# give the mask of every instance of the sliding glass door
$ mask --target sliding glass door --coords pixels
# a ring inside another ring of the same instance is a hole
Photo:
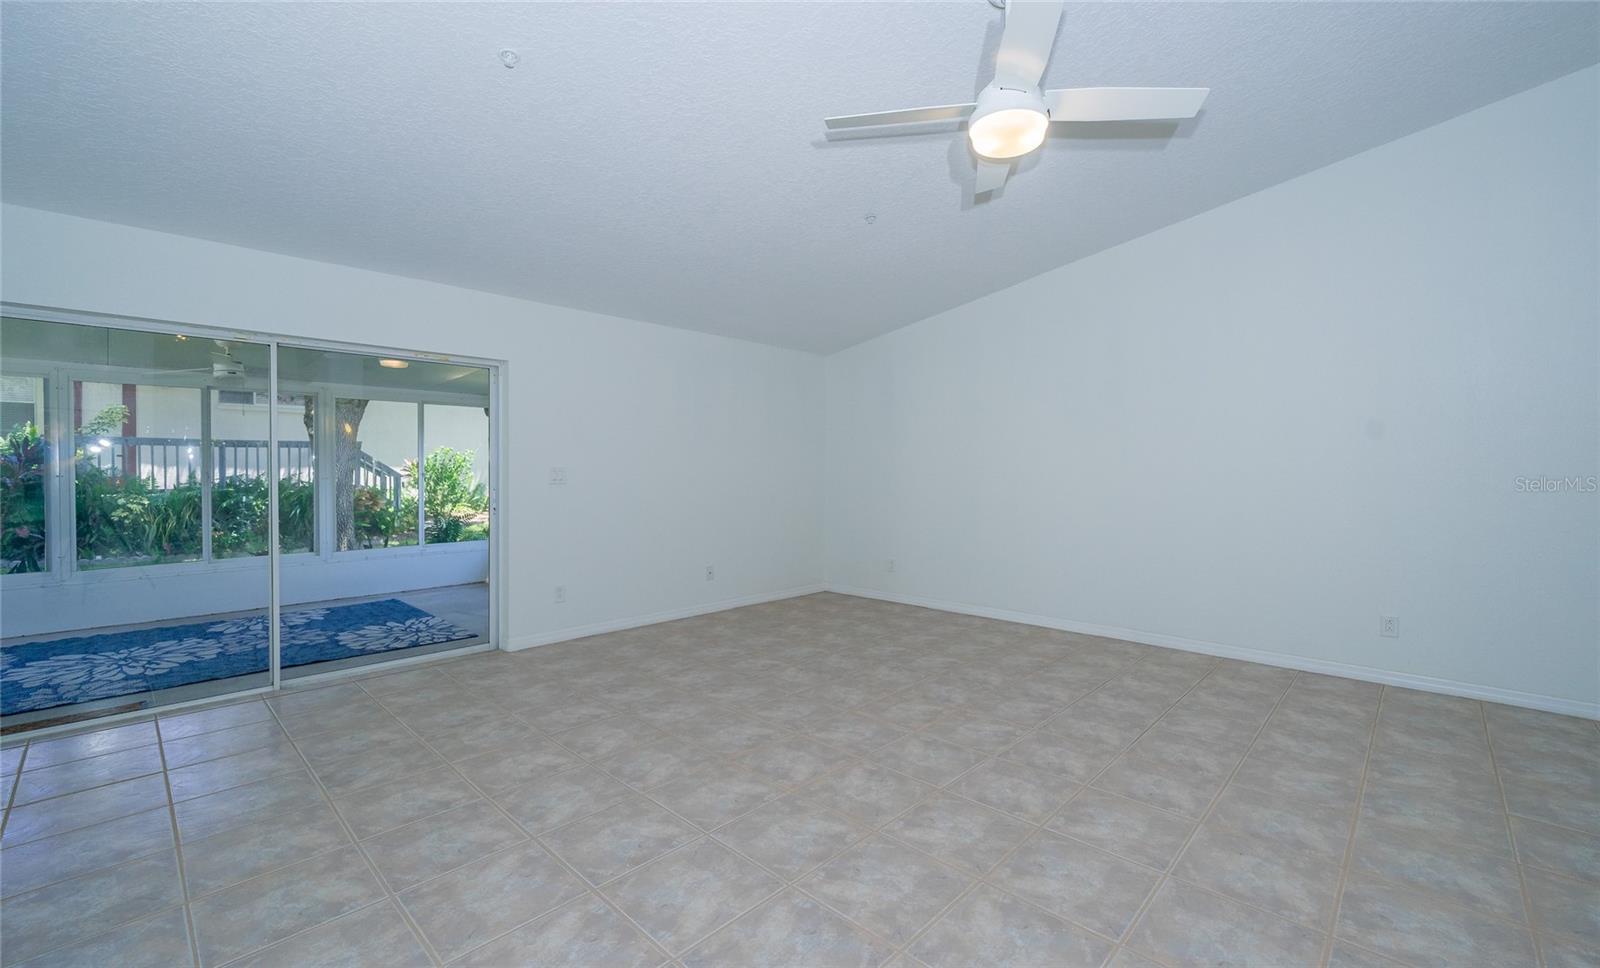
[[[37,728],[275,686],[285,680],[489,643],[491,370],[480,366],[320,349],[272,341],[7,317],[0,319],[0,648],[0,730]]]

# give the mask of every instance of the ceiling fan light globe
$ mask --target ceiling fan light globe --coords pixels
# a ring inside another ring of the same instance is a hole
[[[997,81],[981,91],[968,124],[968,134],[973,150],[984,159],[1007,160],[1024,155],[1038,148],[1044,141],[1050,120],[1041,92],[1037,87],[1010,86]]]
[[[1050,118],[1042,111],[1029,107],[1013,107],[997,110],[974,119],[969,125],[968,132],[974,151],[982,157],[999,160],[1012,159],[1036,150],[1045,140]]]

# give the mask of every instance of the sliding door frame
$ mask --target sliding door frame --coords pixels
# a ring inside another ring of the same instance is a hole
[[[0,315],[36,320],[205,339],[230,339],[267,345],[269,352],[268,405],[269,555],[269,685],[17,733],[2,745],[149,718],[174,711],[225,704],[254,696],[266,696],[281,691],[283,684],[280,650],[281,592],[281,558],[278,497],[279,461],[275,407],[278,387],[279,346],[477,367],[489,372],[488,498],[490,527],[487,542],[489,597],[489,617],[487,642],[420,656],[400,656],[390,660],[293,678],[294,689],[368,674],[378,669],[393,669],[505,648],[507,642],[502,590],[504,531],[499,498],[503,485],[502,372],[507,362],[502,360],[148,318],[114,315],[0,301]],[[70,492],[60,497],[62,455],[52,446],[52,496],[46,510],[52,523],[61,519],[51,511],[72,500]],[[47,555],[70,543],[69,536],[52,527],[47,533]],[[422,447],[422,411],[419,400],[418,443]],[[62,392],[47,381],[46,394]],[[63,564],[61,556],[52,559],[52,566]],[[64,419],[58,406],[53,416]],[[423,513],[419,494],[419,524]]]

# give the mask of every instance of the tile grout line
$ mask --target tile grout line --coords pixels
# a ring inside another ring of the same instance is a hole
[[[364,904],[314,925],[300,929],[264,945],[234,956],[227,961],[218,964],[215,968],[232,968],[248,960],[271,950],[308,935],[312,932],[331,924],[348,919],[380,907],[387,907],[392,910],[395,906],[393,900],[387,896]],[[339,847],[317,852],[302,859],[296,863],[325,856],[343,848]],[[246,883],[262,875],[257,875],[237,883]],[[267,873],[275,873],[285,868],[277,868]]]
[[[22,746],[22,751],[19,757],[14,775],[10,778],[5,795],[3,816],[0,816],[0,837],[8,825],[16,793],[20,786],[20,781],[25,768],[31,742],[24,742]]]
[[[481,788],[463,773],[459,769],[453,761],[439,753],[437,749],[383,703],[382,699],[369,692],[362,686],[362,691],[370,698],[381,706],[398,720],[402,728],[412,735],[422,745],[441,759],[457,777],[476,793],[508,822],[524,835],[527,839],[521,843],[497,850],[465,862],[460,865],[438,873],[410,887],[416,887],[460,869],[490,857],[532,844],[538,848],[542,853],[550,857],[572,875],[585,888],[587,892],[598,899],[637,931],[659,950],[668,955],[667,961],[673,960],[672,952],[667,952],[664,946],[659,945],[654,938],[640,926],[629,916],[601,893],[599,889],[556,853],[548,847],[537,837],[531,834],[495,800],[483,792]],[[402,911],[408,922],[419,936],[422,934],[420,926],[416,925],[409,911],[396,895],[395,900],[397,905]],[[537,916],[518,923],[510,928],[505,934],[507,934],[551,912],[547,911]],[[457,959],[483,945],[475,945],[474,947],[456,955]],[[521,718],[514,715],[510,717],[517,723],[526,723]],[[572,751],[585,764],[592,765],[587,759]],[[542,736],[549,738],[554,742],[552,737],[540,730],[534,729]],[[446,672],[446,677],[460,684],[465,685]],[[434,957],[437,963],[443,964],[443,959],[435,953]],[[505,935],[503,934],[482,943],[487,944]],[[688,844],[684,844],[662,856],[672,853]],[[435,952],[430,944],[427,950],[431,953]],[[569,749],[558,742],[555,744],[564,749]],[[565,902],[550,910],[564,906]],[[694,838],[687,843],[691,843],[700,838]],[[601,810],[612,805],[607,803]],[[619,876],[626,876],[631,870]],[[388,882],[382,882],[387,887]],[[496,709],[503,713],[503,709]],[[601,812],[597,809],[594,813]],[[593,816],[592,813],[585,816]]]
[[[181,878],[181,857],[178,861],[180,875],[180,893],[184,898],[178,904],[147,912],[127,920],[116,922],[102,929],[96,929],[86,935],[34,955],[32,960],[81,944],[88,943],[107,936],[119,929],[173,910],[183,909],[191,954],[194,958],[195,944],[187,908],[187,891]],[[160,854],[162,850],[156,849],[104,867],[97,868],[44,884],[24,892],[20,892],[14,897],[21,897],[75,880],[132,865]],[[140,812],[154,812],[163,808],[152,807]],[[177,847],[175,842],[173,849],[176,855]]]
[[[595,760],[560,742],[558,738],[535,727],[530,727],[536,732],[579,759],[582,764],[596,770],[620,783],[634,794],[645,799],[653,805],[665,811],[675,818],[683,822],[691,829],[696,830],[696,836],[682,844],[678,845],[643,863],[620,873],[613,877],[598,883],[592,882],[586,877],[580,874],[542,841],[543,834],[537,835],[528,834],[530,840],[537,843],[541,849],[550,854],[559,862],[570,871],[604,903],[638,930],[654,944],[658,944],[652,935],[641,926],[629,915],[616,906],[603,892],[604,888],[646,867],[656,863],[667,857],[681,852],[697,843],[708,841],[729,850],[741,859],[756,866],[760,869],[773,874],[780,883],[780,887],[769,895],[763,896],[758,903],[725,922],[719,923],[704,936],[694,939],[693,943],[683,949],[686,952],[708,939],[713,934],[764,904],[793,886],[786,879],[719,839],[714,838],[713,834],[715,830],[737,821],[757,809],[784,796],[794,793],[818,779],[824,776],[858,762],[860,758],[852,754],[832,769],[800,783],[779,787],[780,791],[777,795],[762,801],[738,816],[730,819],[709,831],[702,830],[700,826],[672,809],[652,795],[650,791],[666,784],[657,784],[648,789],[640,787],[612,773]],[[664,730],[655,729],[664,736],[698,751],[707,753],[710,759],[741,766],[737,761],[738,757],[752,751],[748,750],[732,754],[725,754],[712,751]],[[526,834],[528,833],[525,827],[502,808],[494,798],[484,793],[477,785],[458,770],[454,770],[467,784],[503,813],[509,821]],[[594,810],[579,817],[572,818],[553,828],[544,832],[548,833],[579,822],[593,816],[614,805],[618,801],[612,801],[603,804]],[[429,878],[430,881],[435,877],[444,875],[474,863],[480,862],[486,857],[490,857],[523,846],[519,844],[511,847],[507,847],[467,862],[449,871],[442,872]],[[877,937],[876,933],[869,930],[846,917],[847,922],[866,932],[870,936]],[[421,742],[438,755],[438,751],[418,734],[415,734]],[[624,715],[637,722],[646,722],[624,711],[618,715]],[[507,933],[518,929],[536,918],[520,923],[511,928]],[[512,713],[512,718],[524,723],[526,722],[519,717]],[[462,686],[473,688],[470,684],[462,682]],[[727,707],[712,703],[720,708],[727,709]],[[455,764],[450,763],[452,770]],[[550,912],[537,916],[542,917]],[[813,873],[809,869],[806,874]],[[496,750],[489,750],[488,752],[496,752]],[[451,763],[447,758],[446,762]],[[784,732],[793,732],[788,730]]]
[[[154,803],[127,812],[101,818],[88,823],[70,827],[41,835],[32,837],[28,840],[5,845],[3,850],[9,850],[26,846],[54,837],[60,837],[87,831],[103,825],[122,821],[139,814],[161,809],[161,803]],[[120,782],[134,782],[163,775],[158,773],[144,775]],[[49,802],[47,801],[36,801],[23,805],[22,809]],[[163,790],[167,789],[163,776]],[[121,865],[119,863],[108,865],[112,867]],[[89,873],[93,871],[86,871],[82,873]],[[50,883],[59,883],[58,880]]]
[[[165,804],[172,838],[172,848],[179,877],[180,897],[179,906],[183,912],[188,945],[194,965],[198,965],[197,943],[188,907],[188,891],[181,846],[179,838],[170,786],[167,780],[167,772],[159,741],[154,745],[163,764],[161,769],[154,773],[143,774],[126,779],[142,779],[149,776],[160,775],[166,792]],[[20,893],[16,896],[22,896],[79,878],[129,865],[156,856],[162,852],[160,847],[125,859],[117,863],[79,873],[42,884]],[[106,936],[123,927],[155,916],[173,908],[164,908],[145,913],[133,918],[116,923],[102,931],[95,931],[85,936],[36,954],[33,958],[38,958],[78,944],[86,943]],[[130,814],[100,822],[101,823],[112,823],[143,813],[151,813],[161,809],[161,806],[154,806]],[[126,780],[121,780],[86,788],[82,791],[74,791],[57,796],[66,796],[74,793],[106,787]],[[68,834],[100,825],[99,823],[62,832],[54,836]],[[46,802],[54,797],[31,801],[27,805]],[[69,762],[77,762],[95,757],[84,757]],[[21,771],[19,767],[16,779],[20,783]],[[38,838],[34,841],[25,842],[30,844],[46,838]],[[27,754],[25,749],[24,760]],[[9,817],[9,806],[7,812]],[[27,745],[31,747],[31,742]]]
[[[177,820],[168,771],[166,767],[165,750],[161,742],[159,726],[151,726],[156,733],[158,754],[162,764],[161,774],[166,791],[167,807],[178,871],[183,912],[191,957],[196,968],[200,965],[198,949],[198,939],[189,902],[190,898],[186,872],[184,863],[182,839]]]
[[[1510,808],[1488,718],[1487,708],[1479,701],[1478,706],[1480,721],[1502,810],[1505,817],[1512,850],[1512,858],[1515,868],[1522,900],[1527,933],[1533,946],[1536,964],[1542,968],[1546,965],[1541,934],[1536,928],[1532,899],[1514,829],[1510,822]]]
[[[640,787],[619,776],[602,766],[600,760],[593,759],[560,741],[556,736],[533,727],[535,731],[578,758],[584,765],[596,770],[620,783],[634,794],[643,798],[678,819],[697,832],[697,836],[609,879],[596,883],[581,875],[552,849],[544,844],[542,837],[546,834],[580,822],[609,808],[619,801],[611,801],[580,817],[573,818],[545,831],[543,835],[529,835],[546,852],[553,856],[568,869],[609,907],[621,916],[654,944],[660,944],[653,936],[603,893],[605,888],[629,876],[670,856],[680,853],[697,843],[706,842],[714,843],[729,851],[742,860],[773,876],[780,884],[778,889],[762,897],[754,905],[741,911],[733,917],[714,926],[703,935],[696,938],[681,950],[685,954],[724,928],[751,913],[791,888],[799,889],[786,878],[714,836],[716,831],[740,820],[769,803],[795,793],[822,777],[843,769],[859,761],[859,757],[848,755],[846,759],[832,768],[815,777],[809,778],[801,783],[788,785],[774,784],[779,787],[779,793],[754,805],[749,809],[709,830],[704,830],[696,823],[666,805],[652,795],[651,791],[665,785],[668,781],[656,784],[649,788]],[[695,750],[707,753],[712,761],[718,761],[748,769],[737,759],[755,749],[747,750],[732,754],[724,754],[713,751],[640,719],[623,710],[619,715],[624,715],[636,722],[645,722],[666,737]],[[869,930],[849,918],[844,918],[847,922],[873,937],[877,937],[876,933]],[[516,819],[507,813],[507,818],[520,829],[526,830]],[[507,932],[514,931],[536,919],[519,923]],[[669,960],[675,960],[682,956],[669,953]],[[500,805],[485,793],[485,798],[495,803],[497,809]],[[726,709],[730,708],[718,703],[712,702],[719,708]],[[830,858],[815,867],[819,867],[834,858]],[[465,780],[476,789],[478,787],[469,780]],[[809,875],[816,869],[812,868],[805,872]],[[661,950],[666,951],[665,945],[661,945]],[[793,731],[784,729],[785,734]],[[793,733],[798,737],[805,734]]]
[[[1061,915],[1055,912],[1047,910],[1031,900],[1018,896],[991,882],[988,879],[995,869],[1003,865],[1004,861],[1040,830],[1044,830],[1046,825],[1063,810],[1070,806],[1073,801],[1086,790],[1091,788],[1090,786],[1101,774],[1110,769],[1126,750],[1132,747],[1145,733],[1154,728],[1169,711],[1174,708],[1196,688],[1215,671],[1220,662],[1213,662],[1195,683],[1186,689],[1179,699],[1162,711],[1157,720],[1148,725],[1129,745],[1118,752],[1109,763],[1088,780],[1080,784],[1077,790],[1044,820],[1035,825],[1031,822],[1002,811],[996,811],[1006,816],[1010,816],[1030,826],[1037,826],[1036,830],[1032,830],[1002,856],[1000,860],[986,869],[984,873],[977,875],[976,881],[960,894],[949,905],[944,908],[911,939],[906,942],[906,946],[899,949],[899,953],[905,954],[912,943],[922,935],[965,898],[982,886],[987,885],[1000,891],[1010,897],[1055,919],[1062,920],[1097,937],[1107,937],[1098,932]],[[1034,726],[1027,728],[1009,744],[1004,749],[1008,749],[1021,742],[1029,736],[1041,730],[1050,722],[1056,719],[1074,704],[1113,682],[1125,676],[1133,674],[1146,658],[1150,658],[1153,654],[1146,656],[1135,662],[1128,665],[1115,674],[1102,681],[1088,691],[1075,698],[1060,710],[1052,714]],[[887,837],[893,842],[902,846],[906,847],[940,865],[948,868],[967,878],[974,877],[968,870],[954,865],[924,851],[915,845],[903,840],[896,839],[893,833],[888,832],[887,828],[899,819],[914,810],[929,798],[924,797],[886,820],[874,829],[867,839],[873,836],[881,835]],[[940,786],[910,775],[863,757],[858,757],[856,761],[879,767],[933,787],[938,793],[973,804],[983,809],[994,810],[994,808],[970,799],[957,792],[948,789],[947,785],[953,783],[961,777],[979,768],[986,763],[1000,758],[994,754],[989,754],[969,768],[948,781],[946,786]],[[1083,844],[1098,853],[1105,853],[1117,859],[1150,871],[1159,877],[1167,872],[1138,861],[1123,857],[1094,844],[1090,844],[1069,836],[1056,834],[1052,831],[1048,831],[1054,835],[1060,836],[1077,843]],[[1270,719],[1271,714],[1288,694],[1289,690],[1297,679],[1298,675],[1291,678],[1269,712],[1267,718]],[[1272,917],[1276,920],[1283,920],[1287,923],[1294,924],[1300,923],[1284,918],[1280,915],[1265,910],[1248,903],[1235,901],[1243,906],[1250,907]],[[802,893],[836,913],[840,913],[825,901],[812,895],[802,887],[795,886]],[[1158,808],[1151,808],[1194,824],[1198,830],[1199,822],[1187,817],[1183,817]],[[873,750],[866,755],[868,756],[892,745],[901,739],[896,739]],[[838,854],[807,872],[809,874],[837,858]],[[931,727],[934,723],[930,723],[921,728],[910,730],[912,734],[920,733]],[[1117,941],[1111,941],[1113,954],[1123,946]],[[889,695],[894,695],[914,687],[913,683]],[[1257,733],[1264,729],[1266,721],[1264,718],[1262,726],[1257,728]],[[1202,890],[1215,894],[1211,889],[1201,886]],[[1109,794],[1120,799],[1129,799],[1115,794]],[[1139,911],[1141,914],[1145,905],[1141,904]],[[1149,806],[1141,801],[1133,801],[1142,805]],[[1224,789],[1228,785],[1228,781],[1224,781]],[[1152,898],[1155,889],[1153,888],[1151,894]],[[1161,881],[1155,886],[1159,888]],[[868,934],[876,934],[869,930]],[[1241,765],[1244,759],[1241,755]],[[1231,897],[1227,900],[1236,900]],[[1133,922],[1130,922],[1130,931]],[[1238,769],[1236,765],[1234,773]],[[1191,832],[1191,838],[1195,832]],[[1047,773],[1052,772],[1044,769]],[[1071,780],[1070,776],[1065,778]],[[1182,882],[1182,878],[1177,878]]]
[[[191,955],[195,960],[195,964],[199,964],[197,947],[198,943],[198,937],[193,925],[192,914],[189,903],[190,899],[182,856],[182,847],[175,815],[175,801],[172,795],[169,777],[170,771],[166,768],[164,747],[159,736],[159,726],[154,726],[159,721],[153,717],[149,722],[153,724],[158,736],[156,744],[146,744],[136,747],[131,747],[126,750],[120,750],[98,755],[107,756],[122,752],[127,752],[135,749],[156,748],[158,757],[163,765],[161,769],[155,773],[140,774],[140,775],[93,786],[63,794],[59,794],[56,796],[67,796],[72,794],[106,787],[131,780],[142,779],[149,776],[160,775],[167,793],[166,799],[169,812],[169,820],[172,825],[174,838],[174,849],[177,859],[180,876],[180,887],[183,898],[182,905],[184,911],[186,926],[189,932],[189,943],[191,951]],[[278,866],[239,881],[205,893],[202,897],[209,897],[240,884],[278,872],[296,863],[322,856],[340,849],[345,845],[326,850],[317,851],[288,864]],[[162,912],[158,911],[143,915],[128,921],[120,922],[112,928],[105,931],[95,933],[41,953],[48,954],[76,944],[84,943],[106,936],[116,929],[153,916]],[[268,945],[241,954],[230,960],[230,963],[271,946],[298,936],[338,918],[332,918],[282,938],[276,939]],[[158,849],[135,857],[128,858],[121,862],[91,871],[87,871],[73,877],[84,876],[106,870],[113,869],[145,859],[159,853]],[[187,798],[191,800],[224,792],[261,782],[266,782],[288,774],[285,773],[271,775],[220,789],[197,797]],[[196,766],[237,755],[245,755],[267,747],[258,747],[248,750],[240,751],[210,760],[202,761],[192,764],[187,764],[184,768],[191,766]],[[225,706],[240,704],[253,701],[262,701],[259,696],[246,699],[242,699],[237,703],[223,703],[211,708],[221,708]],[[324,797],[324,802],[331,806],[331,798],[326,793],[325,789],[313,774],[312,778],[317,784]],[[282,727],[276,716],[276,712],[271,706],[267,706],[269,714],[272,718],[268,720],[261,720],[256,722],[273,722]],[[67,881],[74,878],[64,878],[31,890],[37,890]],[[98,757],[91,756],[89,757],[80,757],[63,763],[80,762]],[[57,797],[48,797],[33,801],[26,805],[46,802]],[[224,731],[230,727],[223,727],[222,729],[206,731],[192,735],[205,735],[206,733]],[[79,733],[69,734],[73,736],[89,734],[98,731],[92,729]],[[295,751],[300,755],[303,764],[309,769],[309,763],[304,760],[303,754],[299,754],[298,746]],[[22,773],[19,761],[19,768],[16,777],[19,783]],[[387,883],[379,876],[380,886],[387,888]],[[153,807],[148,810],[138,812],[150,812],[161,807]],[[88,828],[86,827],[64,832],[69,833]],[[359,848],[359,844],[352,838],[351,843]],[[115,818],[104,822],[114,822],[123,818]],[[343,820],[335,810],[336,815],[342,824]],[[112,729],[131,724],[120,724]],[[288,737],[287,730],[283,730],[285,737]],[[364,905],[363,909],[374,905]],[[228,831],[219,831],[218,834],[224,833]],[[431,947],[424,950],[431,951]],[[362,854],[365,859],[365,854],[363,850]],[[186,735],[183,739],[190,738]],[[23,745],[31,746],[31,743]],[[227,828],[230,830],[239,828]],[[27,755],[25,750],[24,759]],[[31,892],[21,892],[26,894]]]
[[[661,782],[648,789],[639,787],[607,770],[597,761],[586,757],[549,734],[542,735],[579,758],[583,765],[596,770],[617,781],[636,795],[681,821],[696,832],[696,836],[604,881],[594,882],[571,867],[555,850],[544,843],[543,836],[594,816],[619,803],[620,799],[607,802],[595,810],[548,829],[537,835],[529,834],[530,838],[569,870],[608,906],[641,932],[651,943],[659,945],[662,951],[668,951],[669,961],[674,961],[682,955],[674,955],[604,893],[604,889],[644,869],[701,843],[713,843],[728,850],[741,859],[774,876],[781,883],[778,889],[762,897],[752,906],[724,922],[719,923],[682,949],[686,953],[718,931],[781,894],[790,886],[783,878],[714,836],[715,830],[739,820],[763,806],[790,793],[792,789],[783,789],[777,795],[761,801],[737,816],[708,831],[652,796],[650,790],[667,784]],[[700,750],[705,749],[672,735],[675,740]],[[526,832],[521,823],[507,813],[508,819]],[[720,754],[711,753],[713,759],[731,759]],[[514,931],[535,919],[520,923],[509,930]]]
[[[971,799],[956,791],[949,789],[949,785],[990,762],[999,760],[1003,753],[1042,729],[1073,705],[1134,670],[1154,653],[1145,655],[1121,668],[1030,727],[987,714],[979,714],[1023,730],[997,754],[962,746],[928,733],[933,726],[955,712],[964,711],[979,712],[972,707],[957,703],[951,711],[917,727],[908,728],[861,710],[870,700],[844,707],[840,711],[878,720],[902,730],[905,734],[873,747],[863,754],[850,753],[850,759],[798,786],[791,792],[796,792],[850,766],[861,765],[878,768],[929,787],[933,792],[920,797],[911,804],[875,825],[868,824],[869,833],[806,871],[791,882],[790,888],[865,931],[870,936],[879,938],[887,943],[891,951],[890,959],[900,956],[920,961],[909,954],[909,947],[930,928],[941,920],[945,915],[979,887],[985,885],[987,875],[1038,831],[1032,828],[996,862],[984,871],[976,875],[965,869],[927,852],[916,845],[895,837],[888,828],[936,795],[947,796],[1011,818],[1033,828],[1033,822]],[[838,859],[842,854],[866,841],[879,836],[886,837],[893,843],[901,846],[972,882],[901,945],[897,946],[890,940],[858,923],[824,899],[814,894],[799,882],[803,879],[807,879],[819,870]],[[908,737],[927,734],[935,740],[979,755],[979,760],[942,784],[928,781],[870,758]],[[933,672],[880,697],[885,700],[904,693],[927,681],[937,678],[942,672]],[[1050,912],[1045,913],[1099,937],[1103,936],[1089,928]],[[833,814],[844,816],[858,824],[862,821],[818,803],[819,808]],[[1080,784],[1061,806],[1063,807],[1085,788],[1087,784]],[[1062,777],[1070,782],[1078,784],[1074,778]],[[810,739],[809,734],[798,733]],[[826,741],[816,740],[826,746]]]
[[[1129,920],[1118,940],[1119,947],[1127,947],[1135,929],[1149,910],[1159,892],[1174,877],[1171,872],[1184,855],[1249,756],[1260,736],[1303,673],[1294,671],[1260,723],[1252,732],[1250,740],[1245,746],[1236,764],[1232,767],[1175,853],[1167,870],[1163,871]],[[1224,661],[1220,659],[1201,681],[1209,677]],[[1154,727],[1172,711],[1170,707],[1150,728]],[[1219,893],[1203,887],[1201,889],[1213,894]],[[1180,878],[1180,882],[1189,883]]]
[[[324,802],[332,812],[349,842],[393,907],[398,908],[402,918],[425,953],[435,965],[441,965],[442,961],[403,906],[375,863],[355,835],[353,829],[334,804],[334,799],[300,747],[283,724],[277,709],[268,701],[267,709],[286,737],[320,792]],[[291,939],[338,919],[334,917],[325,919],[282,938],[275,939],[268,944],[236,956],[233,961]],[[285,869],[292,863],[265,873],[261,876]],[[343,847],[317,853],[313,857],[333,852]],[[353,912],[342,912],[341,916]]]
[[[998,885],[987,881],[992,872],[1003,866],[1022,847],[1047,829],[1047,825],[1052,821],[1108,770],[1174,708],[1214,672],[1220,660],[1213,660],[1202,674],[1102,767],[1079,785],[1071,795],[1037,823],[978,878],[909,938],[897,953],[906,952],[933,926],[977,890],[979,885],[988,884],[1008,896],[1017,896]],[[1006,747],[1009,750],[1084,699],[1098,692],[1110,683],[1130,674],[1156,654],[1149,653],[1077,698]],[[1106,936],[1053,912],[1046,912],[1057,918],[1100,937]],[[1130,930],[1144,908],[1142,903],[1128,924]],[[1120,939],[1113,939],[1111,952],[1106,959],[1113,957],[1120,944]],[[1150,892],[1151,897],[1160,885],[1159,879]],[[1017,898],[1038,908],[1025,898]]]
[[[1368,731],[1367,748],[1359,779],[1348,838],[1335,885],[1334,900],[1327,924],[1327,934],[1320,963],[1325,966],[1329,965],[1337,940],[1339,918],[1350,867],[1353,861],[1372,756],[1377,744],[1378,732],[1382,722],[1389,689],[1388,685],[1380,685],[1372,724]]]

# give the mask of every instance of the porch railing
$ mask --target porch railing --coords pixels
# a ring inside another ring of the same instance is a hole
[[[133,474],[153,481],[157,489],[166,490],[201,478],[202,442],[192,438],[133,436],[110,436],[84,439],[79,446],[84,459],[111,475]],[[212,480],[220,481],[236,477],[264,477],[268,471],[268,440],[218,439],[212,442]],[[358,451],[354,474],[356,486],[379,488],[393,506],[398,507],[401,500],[403,473],[362,451]],[[279,441],[280,478],[311,483],[314,479],[314,455],[309,441]]]

